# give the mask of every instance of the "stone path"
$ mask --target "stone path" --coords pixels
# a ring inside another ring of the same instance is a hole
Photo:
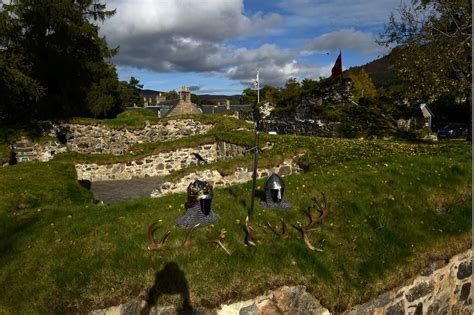
[[[150,177],[127,180],[104,181],[92,182],[91,186],[91,190],[93,193],[96,200],[102,201],[107,204],[113,204],[127,200],[149,197],[152,191],[164,182],[163,177],[159,176],[154,177]]]

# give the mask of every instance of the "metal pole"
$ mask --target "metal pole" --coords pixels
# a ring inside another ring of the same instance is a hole
[[[256,127],[255,134],[256,140],[255,144],[253,162],[253,170],[252,183],[251,204],[250,209],[248,215],[250,220],[251,219],[253,218],[254,208],[254,203],[256,186],[257,174],[258,155],[259,137],[259,132],[257,128]]]
[[[251,203],[248,215],[250,221],[253,217],[254,209],[254,203],[256,186],[257,174],[258,155],[259,139],[259,115],[255,115],[257,116],[257,118],[255,122],[256,125],[255,130],[255,142],[253,162],[252,188],[251,197]],[[258,113],[259,95],[259,70],[257,70],[257,104],[255,109]]]

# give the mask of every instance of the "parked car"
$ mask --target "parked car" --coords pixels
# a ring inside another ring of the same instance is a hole
[[[438,131],[437,135],[439,139],[446,138],[458,138],[465,137],[467,136],[469,131],[468,126],[467,124],[461,123],[449,123]]]

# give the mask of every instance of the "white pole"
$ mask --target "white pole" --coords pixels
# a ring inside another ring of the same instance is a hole
[[[257,107],[259,103],[259,69],[257,69]]]

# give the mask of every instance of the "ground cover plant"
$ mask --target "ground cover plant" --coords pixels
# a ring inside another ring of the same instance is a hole
[[[215,190],[213,208],[222,218],[212,226],[195,229],[189,247],[181,247],[187,231],[174,227],[176,218],[184,213],[185,193],[154,199],[148,198],[120,203],[112,206],[92,204],[92,194],[77,183],[73,163],[93,158],[69,153],[46,163],[21,164],[0,169],[0,285],[3,293],[0,297],[0,313],[49,313],[82,312],[126,302],[137,297],[145,299],[159,272],[172,263],[182,271],[189,290],[192,306],[214,307],[221,303],[248,298],[285,284],[303,284],[328,308],[338,310],[366,301],[414,275],[432,259],[445,258],[470,247],[471,214],[471,146],[464,143],[419,144],[391,141],[366,141],[293,136],[262,135],[262,143],[273,142],[273,149],[261,153],[261,165],[275,165],[280,160],[302,154],[297,160],[305,172],[283,178],[286,184],[285,198],[295,206],[287,211],[256,209],[253,222],[257,247],[245,247],[243,226],[250,202],[250,183]],[[118,158],[106,155],[94,157],[102,164],[121,159],[129,159],[186,144],[217,138],[242,144],[252,145],[253,134],[251,130],[232,130],[246,127],[236,120],[205,117],[216,124],[209,134],[165,143],[145,144],[131,149],[140,153]],[[288,225],[308,222],[302,210],[313,205],[312,197],[319,197],[323,191],[330,204],[329,215],[310,236],[311,243],[321,251],[309,251],[297,230],[290,227],[290,239],[286,240],[274,234],[267,226],[267,222],[280,226],[281,217]],[[156,237],[160,238],[169,229],[171,234],[162,251],[147,251],[147,228],[153,221],[158,221]],[[176,177],[200,168],[215,168],[225,173],[240,165],[251,165],[251,155],[181,171]],[[217,236],[222,228],[227,231],[223,242],[231,255],[209,243],[208,239]],[[159,304],[183,302],[178,295],[164,295],[157,300]],[[262,197],[264,180],[259,180],[256,203]]]

